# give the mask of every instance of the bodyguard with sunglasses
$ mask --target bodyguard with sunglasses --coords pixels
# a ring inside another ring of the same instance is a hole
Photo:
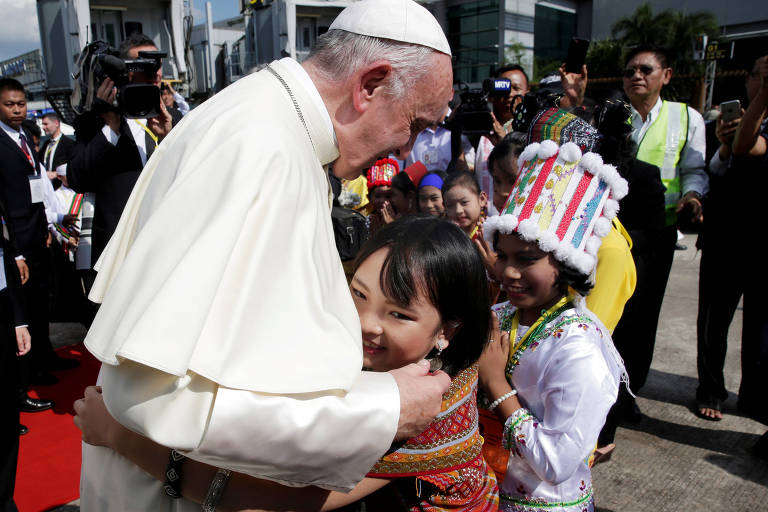
[[[660,96],[661,90],[671,79],[672,71],[664,51],[656,48],[638,47],[629,52],[623,74],[623,87],[631,105],[632,140],[638,145],[636,159],[660,168],[662,182],[666,188],[665,194],[666,226],[660,230],[638,273],[647,275],[647,279],[640,280],[634,295],[626,305],[622,319],[614,332],[615,342],[632,349],[624,356],[632,390],[635,394],[644,385],[651,365],[659,316],[676,244],[678,223],[699,223],[703,220],[701,199],[708,191],[709,181],[705,169],[705,129],[702,116],[686,104],[662,100]],[[637,421],[641,418],[637,404],[630,404],[622,415],[625,419]]]

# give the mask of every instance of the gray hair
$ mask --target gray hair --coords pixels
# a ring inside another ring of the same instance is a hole
[[[346,79],[356,70],[378,60],[385,59],[391,64],[393,72],[388,89],[389,94],[400,97],[421,78],[429,72],[431,66],[425,65],[429,58],[436,50],[424,46],[399,42],[391,40],[356,34],[343,30],[334,29],[327,32],[318,38],[308,57],[326,80],[339,81]]]

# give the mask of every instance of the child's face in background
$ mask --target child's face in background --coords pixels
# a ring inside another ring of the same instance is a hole
[[[487,204],[487,197],[483,191],[479,195],[469,188],[462,185],[457,185],[446,191],[444,201],[446,214],[449,219],[469,234],[477,224],[482,214],[482,210]]]
[[[385,295],[380,286],[380,276],[384,262],[389,250],[385,248],[374,253],[361,263],[354,275],[350,284],[350,289],[361,323],[363,343],[363,366],[376,371],[387,371],[420,361],[443,339],[444,349],[449,344],[442,329],[440,315],[421,289],[408,307],[394,303]]]
[[[442,216],[445,212],[441,189],[433,186],[423,186],[418,191],[418,196],[419,210],[434,216]]]
[[[374,211],[380,211],[384,207],[384,203],[390,201],[391,203],[391,192],[392,188],[389,186],[385,186],[381,185],[374,188],[372,194],[371,192],[370,201],[372,202]]]
[[[491,171],[493,179],[493,203],[497,211],[501,212],[508,198],[513,185],[519,173],[517,157],[513,155],[499,161],[494,161]]]
[[[394,187],[391,187],[390,194],[390,201],[396,214],[400,215],[404,215],[412,212],[413,208],[413,198],[412,194],[406,195],[400,190]]]
[[[536,244],[527,242],[516,236],[500,234],[495,248],[497,253],[497,261],[495,267],[495,273],[508,295],[511,304],[517,307],[520,312],[520,324],[530,326],[537,319],[542,309],[547,309],[562,297],[558,284],[559,272],[551,254],[543,251]]]

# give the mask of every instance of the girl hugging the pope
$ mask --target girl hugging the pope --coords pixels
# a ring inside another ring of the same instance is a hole
[[[443,397],[441,413],[424,432],[398,446],[382,457],[365,478],[350,493],[332,492],[312,487],[290,488],[234,473],[225,484],[218,506],[222,509],[329,510],[346,507],[350,510],[431,510],[494,511],[498,509],[498,486],[495,477],[482,456],[482,438],[479,434],[477,400],[478,373],[477,362],[489,338],[490,314],[485,267],[472,242],[459,227],[446,220],[430,216],[407,216],[381,227],[362,249],[357,259],[350,290],[361,321],[363,361],[366,370],[386,371],[429,358],[432,370],[442,369],[452,378],[452,385]],[[159,480],[164,480],[170,450],[124,428],[112,418],[93,391],[86,407],[78,407],[78,419],[88,443],[110,447],[136,464]],[[185,458],[178,490],[188,500],[202,503],[216,468]]]

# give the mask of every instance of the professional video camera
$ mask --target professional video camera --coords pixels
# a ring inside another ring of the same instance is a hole
[[[549,89],[541,89],[534,92],[530,92],[522,96],[520,101],[513,105],[512,110],[512,127],[513,131],[527,132],[535,116],[539,111],[553,107],[559,107],[559,100],[562,95]]]
[[[496,97],[503,97],[509,94],[511,87],[510,79],[503,78],[489,78],[484,80],[481,89],[470,89],[466,84],[462,84],[463,89],[459,94],[460,100],[453,107],[454,112],[446,124],[449,129],[458,129],[468,135],[489,133],[493,128],[493,121],[488,103],[489,98]]]
[[[122,59],[117,51],[111,48],[104,41],[95,41],[84,48],[80,55],[76,64],[77,71],[73,75],[75,85],[71,100],[72,106],[77,113],[101,108],[105,109],[116,107],[126,118],[139,118],[154,117],[160,114],[160,91],[158,86],[150,83],[130,83],[130,73],[142,73],[153,77],[161,65],[161,59],[167,55],[164,51],[139,51],[137,59]],[[107,77],[112,80],[117,88],[116,105],[106,105],[96,98],[96,92],[101,84]]]

